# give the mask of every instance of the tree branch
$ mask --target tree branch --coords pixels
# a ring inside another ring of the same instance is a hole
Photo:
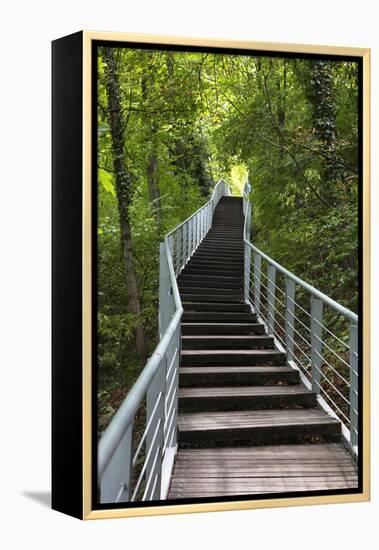
[[[286,138],[274,114],[270,97],[268,90],[267,83],[267,76],[262,69],[263,76],[264,88],[264,92],[266,96],[267,101],[271,118],[276,128],[283,145],[283,149],[290,157],[294,163],[299,173],[308,186],[319,199],[329,208],[334,208],[327,200],[322,197],[314,186],[313,186],[305,175],[297,159],[293,153],[288,146]]]

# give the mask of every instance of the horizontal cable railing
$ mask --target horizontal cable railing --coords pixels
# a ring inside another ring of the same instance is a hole
[[[246,184],[243,194],[245,220],[244,235],[245,254],[244,283],[245,301],[250,304],[261,320],[265,323],[268,333],[274,336],[281,347],[286,351],[288,364],[298,369],[306,385],[318,394],[320,404],[341,421],[343,435],[354,453],[358,453],[359,418],[358,411],[358,315],[339,304],[286,269],[260,250],[250,242],[251,204],[249,199],[250,185]]]
[[[176,278],[211,227],[214,211],[221,197],[230,195],[229,186],[221,179],[216,185],[210,200],[190,217],[166,235],[160,247],[159,316],[159,329],[160,341],[137,380],[131,389],[99,441],[98,450],[98,485],[100,503],[108,503],[165,499],[176,451],[176,440],[179,368],[181,349],[181,319],[183,311]]]

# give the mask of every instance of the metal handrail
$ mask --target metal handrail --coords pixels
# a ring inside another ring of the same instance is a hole
[[[222,179],[220,179],[215,186],[212,193],[211,197],[208,202],[203,205],[190,216],[185,220],[176,226],[176,227],[166,234],[165,238],[168,238],[172,234],[177,231],[186,224],[192,219],[202,210],[209,204],[213,204],[214,208],[217,206],[218,201],[221,196],[228,196],[231,192],[228,184]],[[220,189],[223,185],[227,188],[227,192],[224,194],[220,194]]]
[[[244,243],[257,253],[284,275],[289,278],[329,306],[352,322],[358,322],[358,315],[347,308],[343,306],[308,283],[285,268],[259,249],[244,237]]]
[[[215,186],[210,200],[183,222],[166,234],[160,248],[160,278],[159,323],[160,340],[144,368],[100,439],[98,447],[98,477],[101,502],[126,502],[135,499],[142,484],[142,477],[147,476],[141,500],[148,500],[165,498],[176,451],[176,427],[178,380],[178,371],[180,359],[180,329],[183,310],[176,278],[211,227],[214,210],[221,197],[230,194],[229,186],[222,178]],[[137,447],[137,453],[133,456],[133,429],[135,416],[146,398],[146,415],[145,430]],[[144,443],[146,447],[146,456],[136,486],[133,488],[133,468]],[[174,248],[178,252],[174,256]]]
[[[181,306],[176,312],[167,330],[162,338],[133,386],[126,397],[99,441],[98,458],[98,475],[101,476],[108,464],[128,427],[133,421],[135,415],[142,401],[146,394],[147,389],[151,383],[157,371],[161,364],[161,360],[167,348],[167,343],[173,335],[182,315],[183,310]]]
[[[251,186],[247,183],[243,189],[244,235],[245,261],[244,286],[245,300],[251,307],[266,326],[267,332],[275,337],[278,346],[287,353],[287,364],[299,370],[304,384],[318,394],[318,401],[323,408],[341,421],[343,439],[356,457],[358,453],[359,420],[358,415],[358,316],[278,263],[250,242],[250,230],[252,205],[249,197]],[[323,321],[323,306],[331,307],[338,315],[338,319],[344,318],[350,326],[349,343],[344,342],[341,335],[337,336]],[[309,311],[295,300],[296,287],[301,288],[309,298]],[[345,354],[349,356],[349,360],[332,347],[339,343],[343,345]],[[283,277],[284,291],[277,285],[277,272]],[[349,380],[339,372],[338,368],[345,369],[349,366]],[[337,374],[343,387],[337,387],[331,373]],[[267,275],[263,272],[262,261],[267,265]],[[282,300],[276,298],[276,291],[280,291]],[[285,326],[278,322],[277,315],[281,318]],[[306,328],[306,336],[300,332]],[[346,407],[345,412],[340,409]]]

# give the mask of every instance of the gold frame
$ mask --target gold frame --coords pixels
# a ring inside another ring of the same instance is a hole
[[[357,502],[369,501],[370,497],[370,313],[370,49],[364,48],[244,41],[230,41],[215,39],[89,31],[83,31],[83,230],[82,234],[83,254],[82,274],[83,278],[82,301],[83,309],[82,329],[83,343],[83,487],[83,519],[97,519],[220,511],[292,506]],[[363,233],[363,371],[364,376],[363,395],[363,493],[353,494],[282,498],[273,498],[266,500],[258,500],[194,504],[182,504],[141,508],[120,508],[101,510],[92,510],[91,499],[92,454],[91,449],[91,427],[92,423],[91,398],[92,357],[91,334],[91,285],[92,269],[91,246],[91,106],[92,40],[135,42],[157,44],[261,50],[288,53],[304,53],[330,55],[362,56],[363,64]]]

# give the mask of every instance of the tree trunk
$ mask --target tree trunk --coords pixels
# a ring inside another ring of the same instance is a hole
[[[104,58],[106,62],[106,87],[108,102],[108,114],[112,140],[113,152],[113,159],[120,225],[122,247],[125,271],[125,278],[127,290],[127,310],[136,317],[135,334],[135,340],[137,353],[141,362],[145,361],[146,353],[143,324],[142,320],[134,262],[132,246],[132,236],[128,210],[130,202],[131,190],[131,175],[126,166],[124,150],[124,136],[125,122],[120,103],[120,88],[117,71],[117,65],[112,48],[106,47],[104,51]]]

